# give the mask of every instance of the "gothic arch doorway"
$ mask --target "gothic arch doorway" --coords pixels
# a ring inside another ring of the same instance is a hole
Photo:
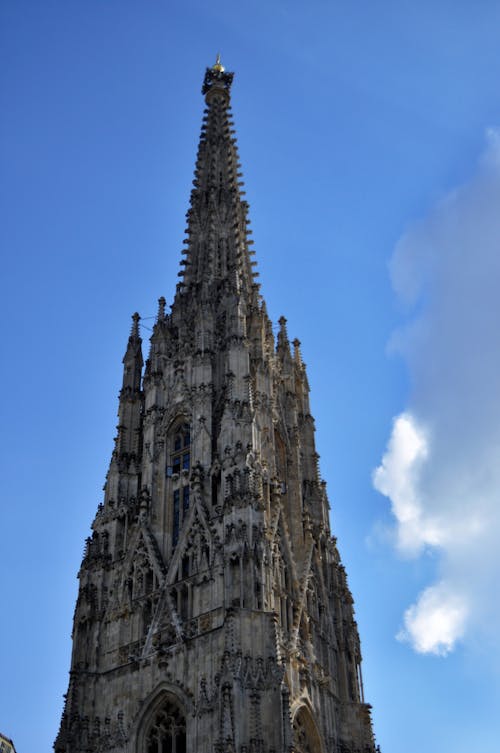
[[[293,721],[293,745],[295,753],[323,753],[323,749],[320,736],[316,725],[310,710],[305,706],[301,706],[295,713]]]
[[[171,693],[163,692],[142,725],[142,733],[139,737],[138,753],[187,753],[186,734],[186,714],[179,700]]]

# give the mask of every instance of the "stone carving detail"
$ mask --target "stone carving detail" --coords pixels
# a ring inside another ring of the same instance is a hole
[[[285,671],[283,665],[278,663],[275,656],[264,657],[260,656],[255,657],[249,654],[242,655],[241,651],[225,651],[220,663],[220,670],[215,676],[215,682],[220,682],[222,677],[230,677],[237,682],[243,688],[254,690],[264,690],[274,687],[279,687],[282,683]]]
[[[216,687],[210,693],[206,678],[203,676],[200,681],[197,706],[196,707],[196,712],[198,716],[213,712],[218,696],[218,688]]]
[[[104,751],[123,751],[128,739],[128,733],[124,720],[124,715],[122,711],[118,711],[112,717],[88,716],[73,715],[66,729],[61,729],[58,736],[57,745],[64,744],[74,750],[80,752],[102,753]]]

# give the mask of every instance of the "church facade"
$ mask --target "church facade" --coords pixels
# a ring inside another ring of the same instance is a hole
[[[375,753],[369,705],[363,699],[360,644],[345,572],[330,528],[326,487],[319,474],[306,371],[297,339],[290,344],[284,317],[276,338],[256,281],[248,218],[230,109],[231,75],[218,62],[204,75],[203,92],[206,103],[189,210],[182,273],[169,314],[161,297],[147,361],[143,364],[139,315],[135,313],[124,359],[123,383],[119,398],[119,424],[102,503],[98,507],[79,573],[79,592],[75,611],[70,679],[54,753]]]

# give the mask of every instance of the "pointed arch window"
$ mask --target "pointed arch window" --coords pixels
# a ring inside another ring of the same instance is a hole
[[[190,428],[187,423],[182,423],[176,427],[173,435],[170,459],[170,463],[167,467],[167,475],[179,474],[183,471],[189,471],[191,463],[191,456],[190,447],[191,443]]]
[[[146,738],[145,753],[186,753],[186,719],[181,709],[174,700],[169,698],[155,715],[149,728]]]

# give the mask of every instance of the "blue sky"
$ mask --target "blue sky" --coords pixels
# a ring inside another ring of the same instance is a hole
[[[0,185],[3,339],[1,460],[3,467],[0,579],[3,618],[0,624],[0,730],[14,739],[19,753],[50,750],[58,727],[71,652],[70,632],[83,544],[100,498],[115,429],[122,359],[133,311],[142,313],[145,339],[160,295],[173,300],[203,106],[200,90],[204,71],[219,49],[228,68],[234,71],[233,108],[263,293],[273,320],[286,315],[290,337],[299,337],[308,368],[322,474],[328,483],[333,525],[353,591],[362,642],[365,691],[383,753],[495,753],[500,729],[498,576],[500,405],[497,280],[500,230],[500,5],[494,1],[262,2],[180,2],[124,0],[4,0],[0,6]]]

